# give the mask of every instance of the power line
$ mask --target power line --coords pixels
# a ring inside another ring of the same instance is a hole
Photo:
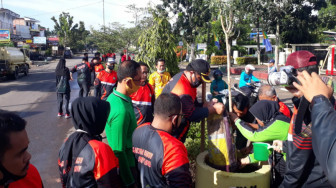
[[[83,5],[79,6],[66,9],[65,10],[61,10],[50,12],[39,14],[28,16],[29,17],[34,17],[50,14],[60,12],[64,12],[70,10],[76,9],[88,6],[95,4],[101,3],[104,1],[102,0],[98,0],[100,1],[96,1],[96,2]]]

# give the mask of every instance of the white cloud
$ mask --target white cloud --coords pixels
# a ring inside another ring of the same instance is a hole
[[[90,29],[90,25],[91,26],[97,29],[101,25],[103,25],[103,0],[35,0],[15,0],[7,1],[5,0],[3,4],[5,8],[9,9],[17,13],[22,17],[26,16],[34,18],[40,21],[40,25],[53,29],[54,22],[50,18],[54,15],[57,19],[61,12],[69,12],[74,18],[75,23],[78,23],[80,21],[84,21],[86,28]],[[104,0],[105,4],[105,24],[114,22],[118,22],[126,26],[132,26],[129,22],[133,19],[131,14],[126,12],[127,10],[126,6],[130,4],[135,4],[139,7],[146,7],[149,1],[153,4],[158,4],[161,0],[140,0],[136,1],[132,0],[115,1],[111,0]]]

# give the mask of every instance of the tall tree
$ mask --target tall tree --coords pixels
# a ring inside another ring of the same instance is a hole
[[[54,24],[54,29],[57,33],[60,39],[60,43],[65,47],[69,46],[73,31],[74,33],[78,26],[77,22],[75,25],[73,21],[73,17],[72,15],[71,17],[69,13],[61,12],[63,13],[59,15],[59,20],[57,20],[54,16],[50,19],[54,21],[55,25]]]
[[[241,17],[241,1],[239,0],[212,0],[211,4],[214,9],[214,13],[216,14],[217,13],[220,19],[221,23],[222,29],[225,35],[226,48],[227,56],[227,70],[229,98],[229,111],[232,111],[231,88],[231,78],[230,74],[231,68],[231,45],[232,39],[235,34],[237,30],[236,26],[239,21]]]
[[[178,35],[180,33],[182,34],[184,39],[187,41],[189,46],[191,46],[191,58],[194,59],[195,57],[194,53],[195,49],[195,40],[198,33],[199,28],[207,26],[207,22],[209,22],[211,18],[211,15],[209,7],[210,0],[162,0],[163,2],[162,8],[167,8],[177,16],[177,20],[174,26],[174,33]]]
[[[174,49],[176,47],[174,35],[171,31],[172,29],[170,24],[166,17],[164,16],[153,13],[154,21],[153,26],[143,31],[139,39],[139,44],[140,48],[139,53],[136,58],[136,60],[144,62],[148,64],[151,70],[154,70],[155,66],[155,63],[158,58],[162,58],[165,59],[166,65],[168,70],[172,75],[176,74],[179,70],[177,63],[177,58]]]

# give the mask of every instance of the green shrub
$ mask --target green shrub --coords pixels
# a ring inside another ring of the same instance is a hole
[[[255,57],[237,57],[236,60],[238,65],[254,64],[257,64],[257,58]]]
[[[201,123],[191,123],[190,126],[185,143],[184,143],[187,149],[188,153],[188,157],[190,161],[191,161],[195,160],[197,156],[201,151],[200,152],[201,140]],[[207,149],[207,122],[205,119],[205,149]]]
[[[211,59],[211,64],[218,65],[228,64],[227,63],[227,56],[225,55],[223,56],[212,56]]]

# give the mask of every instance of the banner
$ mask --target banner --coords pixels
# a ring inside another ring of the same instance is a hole
[[[33,37],[33,43],[36,44],[46,44],[46,37]]]
[[[272,46],[270,42],[266,33],[267,32],[262,31],[264,32],[262,32],[264,40],[263,38],[263,44],[265,45],[266,51],[266,52],[271,51],[272,51]]]
[[[10,42],[10,31],[7,29],[0,29],[0,43],[6,43]]]

